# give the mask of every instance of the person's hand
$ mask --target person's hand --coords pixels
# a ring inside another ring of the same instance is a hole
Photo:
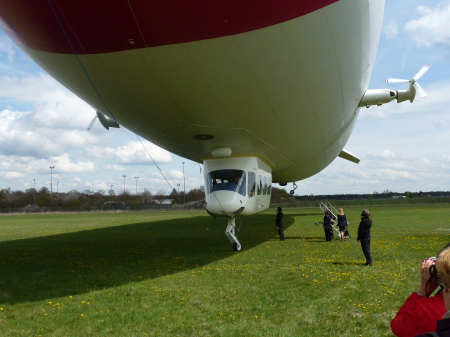
[[[421,295],[424,296],[428,297],[431,293],[433,293],[438,286],[438,284],[437,279],[433,278],[431,280],[428,284],[428,282],[430,279],[431,275],[429,270],[430,266],[434,264],[434,261],[430,259],[425,259],[427,260],[422,260],[420,271],[421,279],[421,284],[417,292]]]

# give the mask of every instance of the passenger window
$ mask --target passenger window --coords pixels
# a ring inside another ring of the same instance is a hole
[[[250,198],[254,196],[255,195],[256,185],[256,174],[253,172],[249,172],[248,175],[248,184],[249,196]]]
[[[243,170],[241,176],[237,176],[235,180],[236,180],[237,186],[237,192],[243,196],[247,195],[246,194],[246,184],[247,186],[246,179],[246,175],[244,171]]]
[[[258,175],[258,179],[257,194],[260,195],[261,195],[262,191],[262,179],[261,175]]]

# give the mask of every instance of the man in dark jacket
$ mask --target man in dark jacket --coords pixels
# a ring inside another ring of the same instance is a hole
[[[331,222],[332,222],[331,212],[328,210],[327,210],[323,213],[325,213],[323,225],[325,236],[327,242],[331,242],[332,238],[332,232],[333,230]]]
[[[358,233],[357,242],[361,242],[361,247],[366,260],[365,266],[372,266],[372,259],[370,251],[370,232],[372,225],[372,220],[369,218],[370,214],[369,210],[365,209],[361,213],[362,218],[360,224],[358,228]]]
[[[283,229],[283,217],[282,208],[280,207],[277,208],[276,223],[275,227],[277,228],[279,236],[280,236],[280,240],[283,241],[285,240]]]

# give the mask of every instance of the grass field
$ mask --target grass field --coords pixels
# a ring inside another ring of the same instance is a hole
[[[364,258],[355,236],[361,208],[345,208],[352,238],[344,241],[325,242],[324,232],[313,224],[324,219],[320,209],[310,208],[284,209],[286,242],[279,241],[274,225],[275,209],[245,219],[238,235],[243,245],[242,252],[234,252],[225,235],[226,219],[214,219],[202,212],[182,212],[22,215],[0,216],[0,336],[310,336],[392,336],[388,324],[406,297],[418,288],[420,261],[437,253],[450,239],[450,228],[445,219],[450,218],[450,205],[371,207],[373,223],[372,244],[373,267],[362,266]]]

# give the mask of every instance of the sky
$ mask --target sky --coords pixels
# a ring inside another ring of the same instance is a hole
[[[86,130],[96,113],[93,109],[53,79],[22,52],[4,33],[0,31],[0,189],[9,188],[13,191],[52,186],[53,191],[66,192],[74,189],[80,191],[114,190],[116,194],[126,191],[133,194],[147,190],[154,194],[161,192],[169,193],[174,189],[189,191],[204,185],[201,165],[168,152],[138,137],[124,128],[105,130],[97,120],[90,131]],[[387,84],[384,80],[389,77],[410,79],[425,65],[430,65],[430,70],[418,81],[428,95],[427,99],[416,97],[414,103],[405,102],[398,105],[395,101],[380,107],[362,108],[351,137],[344,148],[362,159],[358,165],[338,158],[321,172],[310,178],[297,182],[296,195],[355,194],[389,192],[450,191],[450,0],[408,0],[406,6],[404,1],[386,0],[385,12],[379,47],[369,89],[407,89],[407,83]],[[292,189],[291,183],[285,189]],[[151,158],[145,152],[150,152]]]

